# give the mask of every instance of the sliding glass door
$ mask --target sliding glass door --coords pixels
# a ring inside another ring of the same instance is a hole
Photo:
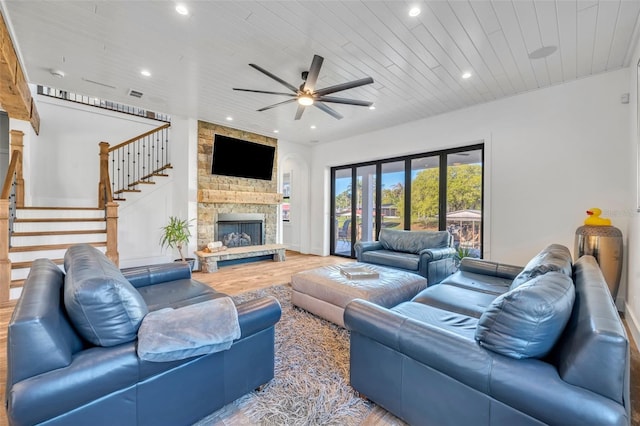
[[[380,229],[429,230],[448,230],[454,237],[455,246],[468,256],[481,257],[483,222],[482,208],[483,200],[483,143],[478,145],[359,164],[331,168],[332,197],[331,254],[354,258],[354,244],[359,241],[377,241]]]

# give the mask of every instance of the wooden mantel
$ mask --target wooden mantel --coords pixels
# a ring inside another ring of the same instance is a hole
[[[281,204],[283,198],[281,193],[252,192],[242,191],[220,190],[216,190],[198,189],[198,203],[222,203],[245,204],[251,204],[274,205]]]
[[[26,121],[30,122],[36,134],[39,134],[40,118],[33,99],[27,82],[5,22],[0,13],[0,106],[6,111],[10,118]]]

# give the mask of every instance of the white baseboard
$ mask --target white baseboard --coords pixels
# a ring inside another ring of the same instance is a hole
[[[640,341],[640,329],[639,324],[637,318],[633,315],[632,310],[626,303],[625,306],[625,319],[629,330],[637,348],[640,349],[638,345]]]

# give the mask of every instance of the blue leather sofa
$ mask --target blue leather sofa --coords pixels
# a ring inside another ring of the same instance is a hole
[[[629,340],[595,258],[584,255],[572,265],[570,253],[564,246],[551,245],[537,255],[524,268],[477,260],[464,262],[461,270],[440,284],[427,288],[411,300],[388,310],[358,298],[346,306],[344,317],[346,327],[351,330],[351,384],[361,394],[413,425],[628,425],[630,420],[629,377],[630,372]]]
[[[448,231],[413,231],[382,229],[379,235],[379,240],[370,242],[357,242],[354,247],[358,262],[370,263],[413,272],[425,277],[429,286],[438,283],[454,272],[456,251],[453,245],[453,239]]]
[[[136,315],[169,307],[177,308],[226,296],[192,279],[189,264],[174,263],[118,270],[101,252],[87,245],[70,247],[65,256],[65,274],[49,259],[35,261],[8,327],[6,407],[10,425],[189,425],[272,379],[274,374],[274,326],[281,316],[280,304],[273,298],[256,299],[236,306],[241,337],[233,342],[228,350],[167,362],[149,362],[138,357],[136,331],[130,328]],[[82,325],[72,319],[77,317],[68,288],[80,285],[75,291],[86,289],[83,310],[97,309],[98,317],[92,319],[93,331],[100,333],[101,344],[90,343]],[[123,316],[120,310],[123,306],[129,311]],[[124,318],[125,324],[112,322]]]

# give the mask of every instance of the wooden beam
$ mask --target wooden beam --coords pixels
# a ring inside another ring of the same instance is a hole
[[[36,134],[39,134],[40,119],[21,65],[20,63],[4,19],[0,13],[0,105],[8,114],[10,118],[12,118],[30,122]]]
[[[251,192],[241,191],[212,190],[200,189],[198,192],[198,202],[203,203],[224,203],[249,204],[276,205],[282,203],[282,193]]]

